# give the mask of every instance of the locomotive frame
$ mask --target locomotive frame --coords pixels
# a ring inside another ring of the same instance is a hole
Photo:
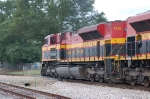
[[[92,81],[97,80],[101,82],[106,81],[110,83],[128,83],[132,85],[138,84],[142,84],[146,87],[150,86],[149,85],[150,79],[150,53],[149,55],[150,49],[150,40],[149,42],[150,36],[150,11],[142,14],[127,18],[127,21],[113,21],[102,23],[95,25],[87,27],[82,28],[77,31],[58,33],[49,35],[45,37],[45,43],[42,47],[42,62],[43,62],[41,71],[41,75],[53,76],[53,78],[58,77],[60,81],[65,78],[82,79],[88,79]]]

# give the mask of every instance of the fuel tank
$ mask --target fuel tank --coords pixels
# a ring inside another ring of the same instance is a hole
[[[85,75],[84,68],[82,67],[70,67],[69,69],[72,76],[76,78],[86,78]]]
[[[65,67],[63,64],[63,68],[61,65],[61,67],[57,67],[56,70],[57,74],[62,77],[66,77],[64,78],[68,77],[72,77],[80,79],[86,78],[85,74],[84,73],[84,68],[79,66],[78,67],[65,65]]]
[[[57,66],[56,71],[59,76],[67,78],[65,77],[73,77],[70,72],[68,65],[63,65],[63,67],[58,67]]]

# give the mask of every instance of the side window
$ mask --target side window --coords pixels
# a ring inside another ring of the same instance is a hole
[[[138,47],[140,48],[142,45],[142,37],[139,33],[139,35],[137,35]]]
[[[48,39],[45,39],[45,44],[48,44]]]
[[[51,44],[55,44],[56,43],[55,38],[56,37],[51,37]]]

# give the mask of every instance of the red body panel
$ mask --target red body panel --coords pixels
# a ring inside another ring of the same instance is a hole
[[[131,23],[141,21],[150,19],[150,12],[144,12],[146,13],[137,14],[136,16],[130,17],[127,19],[129,23]]]
[[[94,25],[82,28],[78,30],[78,34],[88,32],[97,30],[97,26],[100,24],[96,24],[98,25]]]
[[[106,23],[104,28],[105,32],[104,34],[105,34],[104,38],[106,39],[111,38],[112,30],[111,23]]]
[[[91,35],[91,34],[89,34],[90,32],[98,31],[98,34],[100,34],[98,35],[99,37],[95,39],[100,39],[104,37],[104,23],[101,23],[96,25],[88,26],[88,27],[82,28],[78,30],[78,33],[80,35],[81,34]],[[89,36],[92,37],[92,36]],[[93,38],[90,38],[93,39]],[[100,36],[99,35],[100,35]]]
[[[74,34],[71,38],[71,44],[82,43],[83,41],[83,40],[78,34]]]
[[[144,22],[150,25],[150,12],[146,12],[144,13],[138,14],[134,16],[130,17],[127,18],[127,37],[132,36],[134,36],[138,33],[142,33],[148,31],[150,30],[146,30],[142,27],[145,27],[145,23],[144,25],[139,22]],[[138,31],[134,29],[131,25],[132,24],[134,23],[138,23],[139,24],[135,24],[143,29],[142,31]]]
[[[126,22],[113,22],[111,26],[112,26],[112,38],[125,38],[126,36],[126,30],[125,32],[126,26]]]
[[[105,28],[104,30],[105,25],[103,24],[99,24],[97,27],[97,29],[102,36],[104,37],[105,35]]]
[[[83,42],[83,39],[77,34],[75,34],[71,36],[66,38],[67,39],[63,40],[61,44],[74,44]]]
[[[105,23],[105,25],[104,29],[105,33],[103,34],[105,34],[104,38],[106,39],[117,38],[125,38],[126,36],[126,30],[125,32],[126,26],[126,22],[125,21],[115,22],[116,21],[113,22]]]
[[[66,38],[63,40],[62,40],[61,44],[72,44],[79,43],[83,42],[83,39],[77,34],[73,34],[72,36],[72,33],[66,33]]]
[[[136,34],[136,32],[129,23],[127,20],[127,37],[131,36],[135,36]]]
[[[80,29],[79,28],[78,34],[87,33],[87,36],[89,32],[97,30],[102,36],[104,38],[98,38],[100,39],[104,39],[119,38],[125,38],[126,36],[126,21],[112,21],[114,22],[101,23],[97,25],[92,26]],[[93,38],[92,40],[94,40]]]
[[[70,33],[72,32],[68,32],[64,34],[64,38],[63,40],[62,38],[60,43],[63,44],[70,44],[70,39],[72,34]]]

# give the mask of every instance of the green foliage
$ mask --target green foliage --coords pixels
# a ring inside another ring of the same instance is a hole
[[[22,75],[26,75],[35,76],[40,75],[40,70],[27,70],[23,71],[15,71],[11,72],[11,71],[7,73],[9,74]]]
[[[85,26],[87,26],[107,21],[104,12],[99,13],[95,11],[93,5],[95,0],[8,0],[6,1],[0,1],[0,54],[0,61],[4,62],[17,63],[33,62],[42,60],[41,59],[41,48],[43,44],[43,40],[45,36],[53,33],[57,33],[65,31],[76,30]]]

